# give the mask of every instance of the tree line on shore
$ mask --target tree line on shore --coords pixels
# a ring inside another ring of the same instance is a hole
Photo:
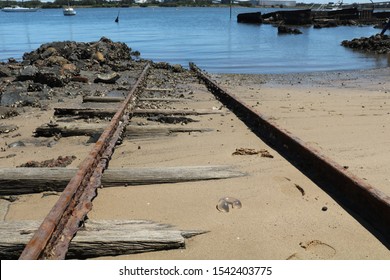
[[[135,0],[66,0],[55,0],[52,2],[42,2],[39,0],[31,0],[29,1],[23,1],[23,6],[29,8],[36,7],[40,7],[44,9],[49,8],[60,8],[69,4],[73,6],[82,7],[124,7],[139,6],[143,7],[150,6],[171,7],[182,6],[191,6],[202,7],[217,6],[230,5],[230,0],[222,0],[221,3],[214,3],[213,0],[167,0],[161,2],[157,0],[148,0],[144,3],[140,4],[135,2]],[[19,5],[20,7],[22,2],[13,0],[2,0],[0,3],[0,8]],[[240,3],[234,3],[235,6],[254,7],[253,3],[247,2]],[[297,7],[311,6],[313,4],[301,3],[297,3]]]
[[[32,0],[30,1],[23,1],[22,6],[30,8],[32,7],[51,8],[60,8],[69,4],[73,6],[82,7],[117,7],[146,6],[150,5],[166,7],[173,6],[210,6],[214,5],[211,0],[172,0],[168,2],[160,2],[156,0],[150,0],[145,3],[139,4],[135,3],[135,0],[122,0],[118,1],[100,0],[76,0],[71,1],[65,0],[55,0],[52,2],[42,2],[38,0]],[[0,1],[0,8],[19,5],[20,7],[22,2],[18,1],[10,1]]]

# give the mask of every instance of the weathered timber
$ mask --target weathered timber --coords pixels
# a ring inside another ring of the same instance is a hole
[[[125,98],[124,97],[120,97],[100,96],[86,96],[82,98],[84,103],[90,102],[103,103],[110,103],[123,102]],[[158,102],[176,102],[187,101],[191,99],[179,98],[138,98],[138,101]]]
[[[117,109],[113,108],[104,109],[96,108],[55,108],[54,111],[54,115],[59,116],[78,116],[86,118],[92,117],[96,117],[105,118],[114,116],[117,111]]]
[[[66,259],[81,259],[130,254],[162,250],[185,248],[185,239],[194,236],[205,233],[206,231],[193,230],[185,231],[176,229],[169,225],[156,223],[151,221],[141,220],[110,220],[94,221],[88,220],[78,232],[70,244]],[[6,222],[0,222],[0,257],[2,260],[11,259],[17,259],[27,243],[40,224],[38,221],[8,221]]]
[[[161,109],[138,109],[134,110],[133,115],[142,116],[164,115],[197,115],[218,114],[223,114],[227,112],[220,110],[199,109],[195,110],[191,110]]]
[[[152,102],[180,102],[187,101],[191,101],[194,99],[184,98],[167,98],[161,97],[163,98],[159,98],[155,97],[157,98],[138,98],[138,102],[139,101],[145,102],[143,101]]]
[[[77,115],[83,117],[89,118],[90,117],[102,117],[100,118],[112,117],[116,113],[117,109],[113,108],[104,109],[98,108],[55,108],[53,113],[57,116],[73,116]],[[222,114],[226,112],[219,110],[200,109],[196,110],[188,110],[156,109],[135,109],[132,113],[133,116],[140,116],[163,115],[194,115],[217,114]]]
[[[179,127],[169,126],[162,126],[164,127],[154,126],[127,126],[126,130],[123,135],[123,138],[130,139],[143,139],[148,138],[148,139],[157,137],[168,136],[173,136],[179,133],[189,133],[196,132],[200,133],[209,132],[213,130],[210,128],[194,128],[183,126]]]
[[[113,169],[108,169],[103,173],[102,180],[102,187],[108,187],[123,186],[142,185],[171,183],[205,180],[222,179],[245,176],[246,174],[236,170],[231,166],[182,166],[180,167],[168,167]],[[76,174],[77,170],[69,168],[0,168],[0,195],[13,195],[42,192],[47,191],[56,191],[61,192],[65,187],[72,177]]]
[[[84,96],[83,99],[83,103],[92,102],[96,102],[111,103],[122,102],[126,99],[123,97],[118,97],[102,96],[104,97],[98,96]]]
[[[146,88],[143,90],[148,91],[152,91],[167,92],[171,92],[175,90],[172,88]]]
[[[50,137],[56,135],[61,134],[62,137],[75,136],[93,136],[100,135],[103,131],[106,125],[98,123],[82,123],[78,124],[74,123],[61,124],[57,123],[57,125],[53,126],[45,124],[35,129],[34,136],[41,137]],[[154,136],[169,135],[176,133],[197,132],[204,132],[211,131],[211,129],[203,128],[180,127],[173,125],[148,126],[128,125],[125,131],[122,136],[124,138],[142,138]]]

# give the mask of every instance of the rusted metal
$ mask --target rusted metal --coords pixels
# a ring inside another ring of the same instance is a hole
[[[102,134],[87,157],[82,163],[78,171],[64,190],[58,200],[44,220],[39,228],[24,249],[19,259],[64,259],[66,255],[70,242],[92,207],[92,201],[96,194],[96,190],[101,184],[101,178],[103,171],[107,168],[108,162],[114,150],[115,145],[128,122],[128,111],[147,75],[150,66],[147,64],[137,81],[129,93],[119,109],[112,119],[109,125]]]
[[[264,141],[292,163],[327,192],[343,206],[352,211],[350,213],[382,241],[388,247],[390,243],[390,197],[361,179],[354,175],[343,167],[329,158],[323,155],[317,150],[311,147],[285,129],[280,128],[277,124],[246,104],[236,96],[228,92],[213,81],[202,71],[194,64],[190,62],[190,67],[196,74],[206,85],[210,91],[239,117]]]

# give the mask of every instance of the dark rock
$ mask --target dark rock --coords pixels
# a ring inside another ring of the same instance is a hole
[[[64,85],[64,80],[53,72],[39,72],[35,75],[34,80],[34,82],[37,83],[46,84],[51,87],[63,87]]]
[[[154,68],[159,69],[163,69],[168,70],[172,67],[171,66],[169,63],[165,62],[157,62],[159,63],[155,63],[153,64]]]
[[[183,67],[179,64],[174,64],[172,67],[173,72],[175,72],[180,73],[185,71]]]
[[[284,25],[279,25],[278,28],[278,34],[302,34],[302,33],[299,29],[293,28],[288,27]]]
[[[38,72],[39,71],[38,68],[32,65],[31,65],[23,67],[19,72],[19,76],[18,74],[17,80],[21,81],[32,80],[33,80],[35,76]]]
[[[341,44],[342,46],[366,52],[381,54],[386,54],[390,53],[390,37],[386,35],[381,35],[377,34],[372,36],[368,38],[364,37],[360,38],[356,38],[350,41],[348,40],[344,40]]]
[[[39,83],[32,83],[34,84],[29,84],[29,85],[27,89],[28,92],[35,92],[42,91],[43,89],[43,85]]]
[[[0,77],[10,77],[12,74],[12,72],[10,68],[6,65],[0,65]]]
[[[3,106],[11,106],[18,102],[19,102],[23,99],[22,98],[21,96],[24,91],[20,89],[10,89],[12,90],[8,90],[1,95],[0,105]]]
[[[47,47],[49,48],[45,49],[41,55],[41,58],[45,59],[51,56],[56,55],[58,54],[57,49],[53,47]]]

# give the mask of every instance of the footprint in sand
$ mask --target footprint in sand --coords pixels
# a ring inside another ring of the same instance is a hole
[[[290,179],[286,177],[278,177],[280,176],[272,178],[276,181],[276,182],[279,187],[284,194],[289,196],[296,197],[301,197],[305,195],[305,190],[299,185],[292,182],[291,179]]]
[[[313,241],[306,242],[302,242],[299,244],[300,246],[303,250],[299,252],[293,254],[286,259],[289,260],[323,260],[332,259],[336,253],[336,249],[329,245],[318,240],[311,240]]]

